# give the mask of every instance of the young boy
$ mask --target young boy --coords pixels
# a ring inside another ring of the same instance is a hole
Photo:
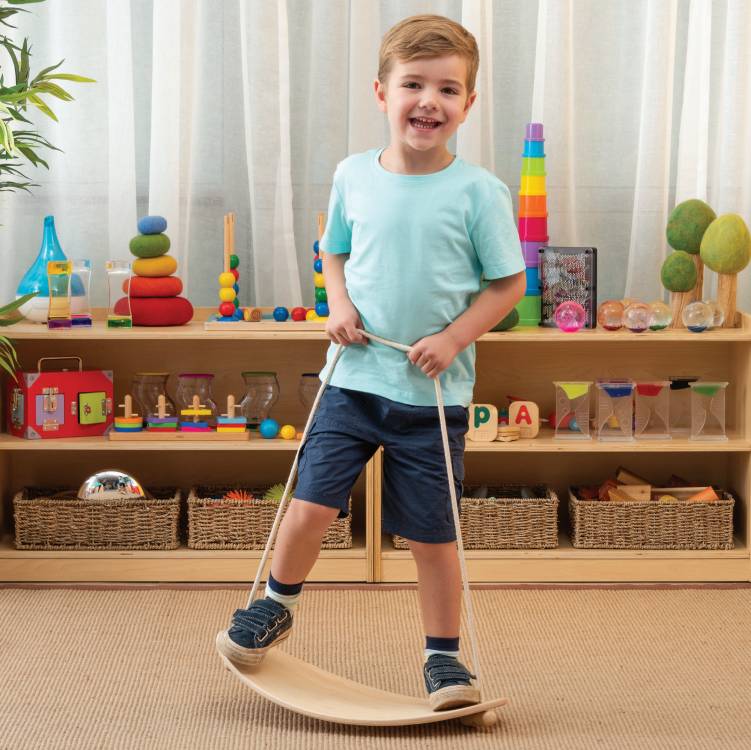
[[[329,365],[338,344],[347,345],[321,401],[300,457],[297,489],[279,531],[265,597],[234,613],[231,627],[219,635],[218,646],[226,656],[245,663],[258,663],[269,649],[288,636],[304,580],[318,557],[322,536],[334,517],[346,515],[352,485],[379,445],[384,447],[382,531],[406,537],[417,565],[422,616],[426,635],[424,677],[432,709],[439,710],[478,703],[479,694],[466,667],[458,660],[461,580],[433,379],[441,375],[457,495],[461,498],[464,442],[474,382],[474,341],[504,317],[525,293],[525,269],[507,187],[494,176],[451,155],[445,145],[466,118],[476,97],[474,86],[479,60],[475,38],[458,23],[439,16],[414,16],[395,25],[382,40],[375,91],[377,106],[387,115],[390,131],[389,147],[351,156],[340,163],[334,176],[326,231],[321,242],[330,315],[325,328],[332,342],[328,352]],[[412,346],[411,355],[367,340],[357,328]],[[481,276],[490,282],[481,292]]]

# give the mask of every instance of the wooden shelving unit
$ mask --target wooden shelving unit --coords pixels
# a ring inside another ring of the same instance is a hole
[[[751,372],[751,318],[743,314],[740,327],[701,334],[673,331],[638,335],[587,330],[571,336],[551,329],[526,329],[484,335],[478,343],[476,402],[503,403],[508,393],[538,402],[544,415],[552,409],[554,380],[606,377],[663,378],[676,374],[731,381],[727,394],[728,441],[698,442],[685,439],[628,442],[556,441],[547,428],[535,439],[506,444],[467,442],[465,484],[514,482],[547,484],[558,492],[561,503],[559,548],[547,550],[467,551],[469,571],[473,581],[751,581],[749,501],[751,494],[751,402],[747,396]],[[111,442],[105,438],[28,441],[0,433],[0,581],[247,581],[254,576],[261,551],[199,551],[186,548],[163,552],[44,552],[15,550],[12,539],[12,496],[22,485],[59,484],[75,486],[92,472],[109,467],[132,472],[147,486],[207,484],[234,481],[255,484],[285,480],[297,441],[252,439],[241,443],[160,441],[147,443]],[[41,356],[82,356],[86,368],[107,368],[115,371],[115,395],[120,401],[136,371],[214,371],[214,396],[219,404],[230,392],[242,397],[242,370],[275,370],[280,381],[281,397],[273,412],[276,419],[303,427],[306,416],[297,396],[300,373],[319,370],[328,342],[321,323],[264,323],[218,331],[204,330],[205,310],[187,327],[108,330],[99,319],[92,329],[51,333],[41,326],[22,324],[9,329],[24,369],[33,369]],[[698,483],[714,482],[732,490],[736,498],[735,549],[727,551],[580,550],[572,547],[567,534],[566,489],[570,484],[598,482],[622,464],[657,481],[674,472]],[[323,551],[309,580],[411,582],[417,577],[410,553],[395,549],[380,527],[381,455],[377,452],[353,490],[353,549]]]

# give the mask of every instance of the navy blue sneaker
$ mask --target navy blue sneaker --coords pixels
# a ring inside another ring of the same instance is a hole
[[[293,619],[291,612],[283,605],[269,598],[256,599],[248,609],[239,609],[234,612],[231,626],[226,630],[218,633],[216,639],[216,647],[221,654],[232,661],[244,665],[255,665],[261,662],[269,649],[277,645],[290,635]]]
[[[478,689],[472,685],[471,680],[475,678],[462,663],[455,658],[444,654],[432,654],[424,664],[424,678],[431,708],[435,711],[457,708],[476,704],[480,702],[480,694]]]

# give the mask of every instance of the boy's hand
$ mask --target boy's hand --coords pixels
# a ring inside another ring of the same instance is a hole
[[[363,329],[362,321],[357,310],[350,300],[340,300],[334,305],[330,305],[329,315],[325,327],[326,333],[333,342],[346,345],[355,344],[368,344],[368,339],[356,332],[356,328]]]
[[[430,378],[437,378],[441,372],[448,368],[461,349],[456,341],[447,329],[439,333],[425,337],[413,344],[408,357],[411,362],[417,366]]]

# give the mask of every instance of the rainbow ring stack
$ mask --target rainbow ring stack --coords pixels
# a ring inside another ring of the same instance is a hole
[[[518,230],[526,266],[527,285],[525,296],[516,306],[520,316],[519,324],[523,326],[538,326],[541,320],[541,294],[539,274],[539,248],[548,242],[544,140],[542,123],[528,123],[526,127],[519,194]]]

